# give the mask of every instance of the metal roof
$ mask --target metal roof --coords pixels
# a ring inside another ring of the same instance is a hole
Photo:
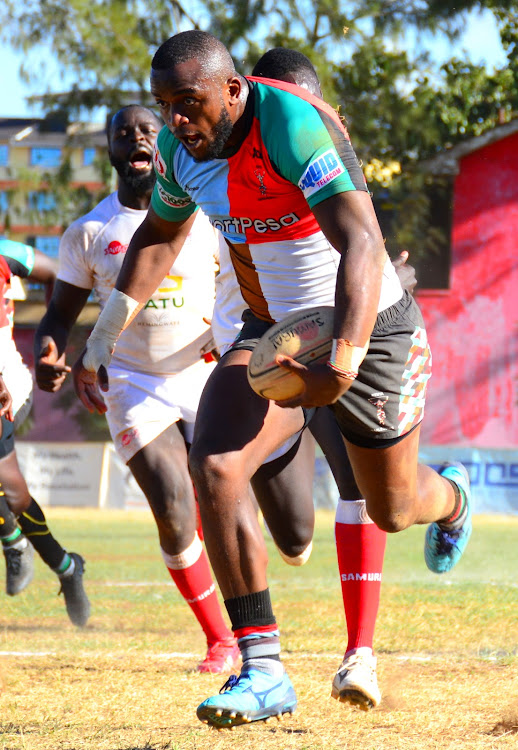
[[[439,175],[456,175],[459,171],[459,162],[461,158],[486,146],[503,139],[518,132],[518,119],[515,119],[485,132],[479,136],[473,137],[461,142],[450,148],[442,151],[436,156],[431,159],[423,161],[420,165],[421,169],[432,174]]]

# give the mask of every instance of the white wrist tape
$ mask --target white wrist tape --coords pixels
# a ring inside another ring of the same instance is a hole
[[[107,368],[110,363],[112,354],[117,340],[121,333],[131,322],[144,305],[119,290],[113,289],[106,303],[86,344],[86,350],[83,360],[83,365],[88,371],[97,372],[102,364]]]

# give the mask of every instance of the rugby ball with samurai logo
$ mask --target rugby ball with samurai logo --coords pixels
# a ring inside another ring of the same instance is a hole
[[[280,367],[275,360],[278,355],[286,355],[307,366],[317,363],[326,363],[331,355],[333,332],[334,307],[318,306],[297,311],[271,327],[261,338],[253,351],[248,367],[248,380],[253,390],[265,399],[282,400],[294,397],[303,391],[304,387],[302,380],[296,375]]]

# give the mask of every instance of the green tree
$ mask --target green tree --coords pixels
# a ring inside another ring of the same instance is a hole
[[[510,118],[517,108],[518,18],[511,0],[459,0],[454,5],[444,0],[352,0],[345,5],[335,0],[207,0],[188,3],[184,0],[109,0],[28,0],[23,6],[13,0],[5,0],[0,12],[0,32],[6,42],[29,53],[23,72],[27,78],[38,77],[38,68],[31,62],[33,49],[49,49],[64,71],[74,76],[75,84],[60,94],[44,95],[40,98],[46,107],[61,106],[74,116],[103,104],[111,110],[129,101],[149,102],[148,79],[151,54],[163,40],[180,29],[197,27],[209,29],[229,47],[241,71],[247,72],[266,48],[273,46],[294,46],[309,56],[319,73],[326,99],[338,107],[346,121],[377,204],[389,205],[392,218],[387,234],[389,250],[396,252],[406,245],[422,253],[432,252],[447,234],[430,224],[433,196],[446,192],[446,184],[430,185],[431,179],[419,170],[419,164],[449,146],[493,127],[503,118]],[[404,31],[411,27],[419,31],[446,34],[453,40],[464,24],[467,11],[490,10],[497,20],[509,63],[504,69],[494,72],[455,57],[437,70],[424,50],[412,57],[397,47]]]

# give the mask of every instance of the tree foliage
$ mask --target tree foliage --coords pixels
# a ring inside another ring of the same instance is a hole
[[[356,149],[364,165],[375,200],[390,204],[393,219],[388,245],[395,251],[408,243],[426,253],[440,241],[440,228],[430,226],[429,179],[416,168],[424,160],[468,137],[479,135],[518,110],[518,15],[511,0],[459,0],[453,5],[445,0],[352,0],[345,4],[335,0],[191,0],[73,0],[27,0],[22,6],[14,0],[5,0],[0,11],[0,32],[6,42],[29,53],[23,72],[26,77],[39,78],[39,69],[31,62],[34,49],[49,50],[66,74],[73,74],[74,84],[59,94],[41,96],[46,107],[62,106],[73,114],[102,105],[112,109],[128,101],[149,102],[148,78],[151,55],[163,40],[181,29],[198,27],[210,30],[229,47],[241,72],[247,73],[264,50],[274,46],[295,47],[309,56],[318,71],[326,99],[337,107],[346,120]],[[423,50],[413,56],[401,49],[401,39],[408,27],[420,32],[447,34],[453,40],[462,28],[468,11],[490,10],[497,20],[509,65],[493,72],[455,56],[438,69]],[[444,192],[444,184],[435,187]]]

